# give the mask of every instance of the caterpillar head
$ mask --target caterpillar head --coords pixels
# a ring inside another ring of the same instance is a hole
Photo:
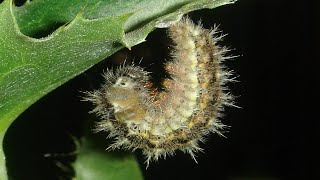
[[[114,106],[130,106],[137,103],[141,100],[141,94],[145,94],[145,86],[149,79],[148,72],[144,71],[141,67],[129,66],[124,66],[114,71],[116,72],[109,71],[104,75],[105,79],[109,82],[104,86],[106,97],[110,103]]]
[[[113,88],[128,89],[133,89],[137,86],[138,86],[137,82],[131,77],[125,76],[121,76],[117,78],[115,82],[112,86]]]

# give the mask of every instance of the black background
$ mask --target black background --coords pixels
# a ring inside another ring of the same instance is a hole
[[[173,157],[154,163],[146,170],[140,152],[136,153],[146,180],[179,179],[314,179],[320,179],[319,173],[320,169],[318,158],[319,152],[316,147],[319,141],[319,126],[317,113],[317,94],[316,85],[319,80],[313,80],[317,76],[315,62],[320,59],[315,50],[319,47],[319,29],[316,11],[320,11],[319,4],[311,1],[300,1],[296,0],[276,1],[240,0],[236,4],[224,6],[213,10],[203,10],[194,12],[188,15],[196,22],[201,19],[204,27],[209,28],[219,23],[222,31],[228,34],[222,44],[234,48],[232,54],[241,56],[227,63],[228,67],[236,71],[240,82],[230,85],[231,91],[238,97],[235,103],[243,108],[227,108],[222,122],[232,127],[224,134],[227,138],[211,135],[207,143],[200,146],[204,148],[204,153],[197,154],[198,165],[189,156],[179,152]],[[17,179],[53,179],[58,178],[46,174],[57,172],[58,168],[47,160],[38,157],[46,152],[70,152],[74,147],[69,145],[71,140],[67,137],[66,132],[70,132],[76,136],[81,136],[82,129],[80,125],[74,125],[78,120],[88,116],[87,112],[92,109],[91,104],[80,102],[81,96],[80,90],[91,90],[98,87],[102,79],[100,75],[103,70],[112,63],[117,64],[126,58],[139,60],[143,57],[142,63],[148,70],[161,73],[153,73],[156,80],[161,76],[163,69],[159,68],[165,59],[169,59],[169,43],[164,30],[158,29],[151,33],[146,43],[134,47],[132,51],[123,50],[81,75],[52,92],[31,107],[14,122],[7,133],[5,141],[9,171]],[[31,162],[35,163],[35,167],[28,167]],[[14,137],[19,141],[7,141]]]

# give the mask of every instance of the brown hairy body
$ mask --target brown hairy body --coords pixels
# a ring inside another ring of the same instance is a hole
[[[114,71],[110,70],[105,74],[106,82],[101,89],[88,93],[86,100],[90,101],[96,106],[93,112],[100,116],[102,121],[97,124],[97,131],[109,131],[109,137],[115,138],[115,142],[109,148],[141,149],[147,158],[147,164],[151,160],[156,160],[162,156],[171,155],[178,149],[188,153],[194,158],[194,152],[201,150],[198,144],[207,135],[211,132],[221,134],[220,131],[225,126],[219,122],[220,114],[224,105],[233,105],[232,101],[232,97],[227,91],[225,83],[232,80],[228,78],[231,74],[221,64],[223,60],[230,58],[224,55],[228,51],[225,47],[220,47],[217,43],[223,36],[215,37],[216,29],[208,30],[194,24],[189,20],[185,18],[168,27],[169,35],[172,39],[174,43],[172,54],[172,60],[166,63],[165,68],[171,77],[163,81],[164,91],[159,91],[150,87],[149,73],[137,66],[122,66]]]

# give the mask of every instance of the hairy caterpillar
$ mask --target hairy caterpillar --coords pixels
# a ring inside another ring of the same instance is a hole
[[[96,130],[101,131],[105,131],[109,132],[109,136],[116,140],[109,148],[141,149],[146,156],[146,162],[148,165],[151,160],[158,160],[159,157],[174,154],[175,150],[181,150],[190,154],[195,161],[194,152],[203,150],[198,145],[199,141],[203,141],[205,136],[211,132],[221,134],[220,131],[225,126],[219,121],[220,113],[224,105],[233,105],[233,97],[227,92],[228,90],[225,86],[226,82],[233,80],[228,77],[232,74],[221,65],[222,61],[231,57],[225,56],[228,49],[217,44],[223,36],[216,36],[217,29],[210,30],[202,28],[201,25],[196,25],[187,18],[182,18],[181,20],[172,25],[168,28],[169,34],[174,44],[172,54],[172,60],[165,64],[165,68],[171,77],[162,82],[164,89],[160,91],[156,88],[152,88],[152,82],[150,82],[148,73],[142,68],[134,65],[122,66],[115,70],[108,70],[104,75],[106,82],[99,90],[87,93],[85,100],[92,102],[96,107],[91,111],[95,113],[103,120],[97,124]]]

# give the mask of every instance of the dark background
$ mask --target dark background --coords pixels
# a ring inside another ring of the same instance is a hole
[[[198,165],[189,156],[179,152],[173,157],[154,163],[146,170],[140,152],[136,153],[146,180],[179,179],[276,179],[320,179],[319,151],[316,147],[319,141],[319,118],[316,114],[317,106],[316,84],[320,80],[313,80],[317,76],[315,62],[319,57],[315,50],[319,48],[319,19],[316,11],[320,11],[319,2],[295,0],[277,1],[239,0],[236,4],[225,6],[212,10],[203,10],[194,12],[188,15],[196,22],[201,19],[204,27],[209,28],[216,24],[220,24],[220,29],[228,35],[221,44],[234,48],[232,54],[241,56],[226,63],[229,67],[237,72],[240,83],[234,83],[229,86],[232,92],[237,96],[236,104],[242,108],[227,108],[222,122],[232,127],[224,134],[227,138],[211,135],[207,143],[200,146],[204,148],[204,153],[197,154]],[[22,172],[15,175],[17,180],[27,177],[34,179],[48,179],[44,174],[53,173],[59,170],[54,163],[38,158],[45,152],[70,152],[73,148],[70,138],[66,138],[68,132],[80,138],[82,130],[80,125],[74,125],[81,119],[88,116],[87,112],[92,109],[91,104],[80,102],[82,94],[78,91],[96,89],[103,80],[100,75],[103,69],[121,62],[126,58],[139,60],[143,57],[142,65],[146,66],[147,70],[160,73],[153,73],[155,79],[160,79],[163,69],[159,68],[168,57],[170,44],[164,30],[158,29],[151,33],[146,43],[134,47],[132,51],[123,50],[71,81],[52,92],[31,107],[14,122],[8,132],[4,144],[11,150],[7,152],[8,158],[12,164],[8,164],[9,172]],[[35,167],[28,167],[30,162],[34,162]],[[20,139],[17,141],[10,141],[6,140],[13,138]],[[72,157],[65,161],[73,161]],[[33,176],[38,173],[38,177]]]

